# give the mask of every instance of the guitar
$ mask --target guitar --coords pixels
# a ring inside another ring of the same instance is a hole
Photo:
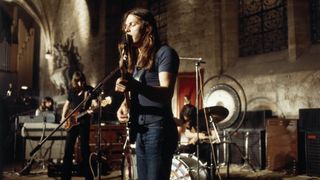
[[[129,133],[126,135],[129,136],[129,142],[132,144],[134,144],[136,139],[137,133],[137,129],[138,125],[137,122],[137,118],[135,114],[133,109],[131,109],[132,107],[132,95],[130,98],[130,95],[128,91],[126,91],[125,93],[124,91],[124,96],[128,113],[128,117],[129,119],[127,123],[127,126],[129,130]],[[128,74],[128,71],[129,61],[132,62],[132,38],[131,36],[126,34],[125,37],[123,46],[122,57],[122,61],[120,64],[121,77],[125,79],[126,74]]]
[[[77,120],[80,118],[88,114],[89,114],[90,111],[92,111],[96,110],[99,106],[91,106],[88,108],[90,109],[83,112],[81,112],[75,111],[66,122],[64,128],[66,131],[70,131],[73,127],[78,125],[81,123]],[[112,100],[110,96],[107,97],[101,101],[101,107],[106,107],[106,106],[111,104],[112,102]],[[68,115],[73,110],[71,109],[69,109],[67,113]]]

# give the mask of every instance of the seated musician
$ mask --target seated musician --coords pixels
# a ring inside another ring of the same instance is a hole
[[[198,157],[202,163],[205,163],[208,174],[207,179],[211,179],[212,175],[215,171],[215,167],[211,166],[212,160],[212,154],[211,145],[212,144],[208,143],[207,144],[209,137],[206,133],[200,132],[199,131],[199,137],[197,132],[196,111],[196,107],[189,103],[188,103],[183,106],[183,107],[180,113],[180,119],[182,122],[182,124],[177,126],[178,128],[178,132],[180,136],[180,145],[177,150],[178,153],[182,153],[195,154],[196,156],[197,148],[197,143],[199,143],[199,153]],[[200,140],[198,142],[198,136]]]
[[[40,115],[41,112],[49,111],[53,112],[54,110],[54,102],[52,98],[47,96],[48,97],[43,98],[43,99],[40,104],[40,105],[37,109],[35,113],[35,117],[36,116]]]
[[[180,145],[178,149],[178,153],[187,153],[191,154],[196,152],[196,143],[198,139],[198,135],[196,129],[196,107],[190,104],[185,104],[180,113],[180,119],[182,122],[182,124],[178,126],[178,132],[180,136]],[[199,139],[207,139],[207,136],[203,133],[199,133]]]

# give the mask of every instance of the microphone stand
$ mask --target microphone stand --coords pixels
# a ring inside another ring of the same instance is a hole
[[[96,92],[103,84],[111,79],[119,70],[119,68],[115,68],[111,73],[104,77],[104,79],[99,82],[89,95],[72,110],[62,121],[56,128],[52,130],[50,134],[47,136],[41,141],[38,144],[30,153],[30,160],[32,161],[35,155],[35,154],[50,137],[66,122],[79,108],[83,106],[83,104],[87,102],[90,98],[91,99],[93,92]],[[25,169],[27,169],[32,163],[30,162],[24,167],[22,171]],[[21,172],[20,174],[22,174]]]
[[[196,153],[198,157],[197,164],[197,180],[199,180],[200,169],[199,148],[199,68],[201,63],[206,63],[201,59],[203,58],[196,58],[184,57],[180,57],[179,56],[180,60],[193,61],[195,62],[195,66],[196,80],[196,104],[196,118],[197,134],[197,138],[198,140],[196,146]]]
[[[97,160],[97,171],[98,179],[100,180],[101,178],[102,161],[101,146],[101,124],[102,110],[101,103],[102,99],[102,95],[104,94],[103,90],[100,94],[100,95],[98,99],[98,107],[99,111],[98,118],[98,131],[96,142],[97,159],[96,162]]]

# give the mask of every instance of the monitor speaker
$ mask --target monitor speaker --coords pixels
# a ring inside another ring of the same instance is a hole
[[[318,132],[306,132],[305,140],[306,144],[306,162],[309,162],[307,163],[306,164],[306,174],[309,176],[316,176],[320,177],[320,135],[320,131],[316,131]]]
[[[320,108],[308,108],[304,109],[299,109],[299,113],[298,134],[299,134],[298,141],[298,169],[301,174],[306,172],[307,169],[306,162],[310,163],[306,160],[307,153],[306,155],[307,144],[306,140],[307,134],[307,132],[320,132]],[[310,169],[310,165],[308,165],[309,167]]]
[[[298,162],[297,141],[298,136],[297,127],[297,119],[285,119],[273,118],[267,120],[266,134],[267,138],[267,169],[274,171],[285,171],[289,173],[295,172],[297,171],[296,167]]]

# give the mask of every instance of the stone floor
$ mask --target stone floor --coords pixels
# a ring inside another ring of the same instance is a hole
[[[244,179],[275,180],[282,179],[287,180],[320,180],[320,177],[312,177],[304,175],[290,175],[285,172],[274,172],[267,170],[259,170],[255,172],[251,169],[247,167],[236,165],[231,165],[229,171],[229,177],[227,174],[227,167],[221,167],[219,171],[220,178],[218,176],[214,179]],[[57,177],[48,177],[48,170],[44,167],[37,166],[33,167],[28,175],[23,176],[19,176],[18,171],[19,167],[16,165],[7,165],[4,171],[4,180],[17,180],[21,179],[26,180],[49,180],[60,179]],[[121,174],[120,170],[109,171],[107,175],[102,175],[100,179],[107,180],[116,180],[121,179]],[[75,180],[85,179],[83,177],[75,176],[72,178]],[[19,165],[19,166],[21,170],[21,165]],[[178,179],[184,179],[183,177]],[[98,179],[100,178],[95,178]]]

